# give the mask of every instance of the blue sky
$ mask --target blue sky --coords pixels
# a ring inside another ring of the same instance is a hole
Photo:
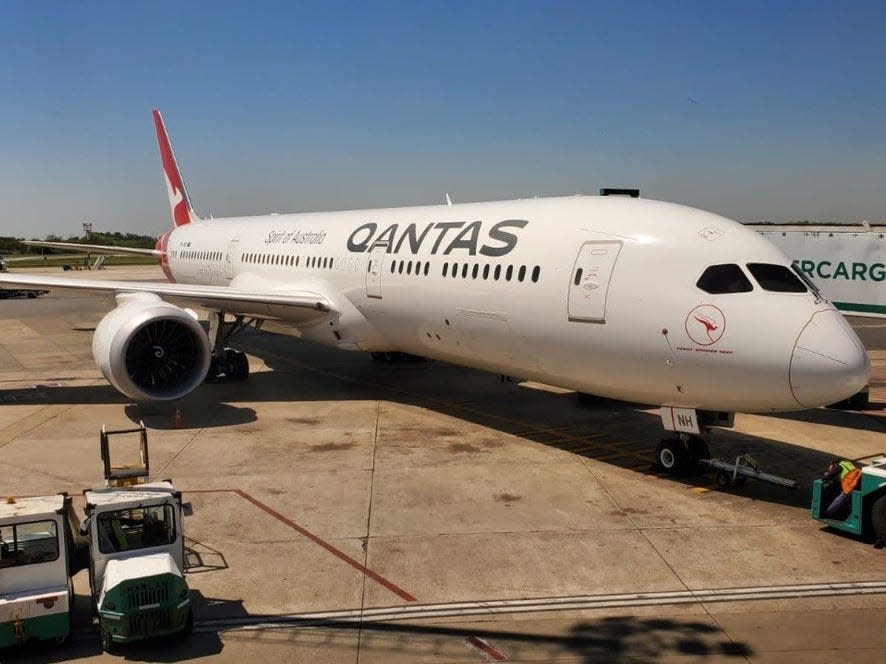
[[[457,202],[598,191],[601,186],[639,186],[645,196],[687,203],[739,219],[886,220],[886,4],[817,2],[500,2],[311,3],[70,3],[4,2],[0,24],[0,235],[74,234],[87,219],[98,228],[159,233],[171,224],[150,117],[151,107],[161,108],[198,213],[215,215],[340,209],[438,202],[448,190]]]

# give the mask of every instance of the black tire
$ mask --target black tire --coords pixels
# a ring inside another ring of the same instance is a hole
[[[207,374],[205,378],[205,382],[209,382],[211,383],[219,381],[219,360],[216,356],[212,356],[210,360],[209,368]]]
[[[716,474],[716,482],[717,486],[723,489],[727,489],[732,487],[734,482],[732,474],[726,471],[722,470],[718,470]]]
[[[880,541],[886,543],[886,493],[877,497],[871,508],[870,518],[872,528],[876,538]]]
[[[101,644],[102,650],[112,655],[115,651],[115,645],[111,637],[110,633],[104,625],[100,625],[100,632]]]
[[[248,356],[243,352],[238,351],[233,357],[231,361],[232,369],[232,379],[238,381],[244,381],[248,379],[249,375],[249,367]]]
[[[33,299],[37,297],[37,293],[36,293],[32,291],[28,291],[26,297],[29,299]]]
[[[657,447],[656,456],[656,464],[662,470],[672,475],[677,476],[683,475],[687,473],[692,465],[692,458],[684,442],[679,438],[670,438],[661,441]]]
[[[186,639],[193,633],[194,623],[194,618],[192,609],[189,608],[186,618],[185,624],[180,633],[179,634],[180,639]]]

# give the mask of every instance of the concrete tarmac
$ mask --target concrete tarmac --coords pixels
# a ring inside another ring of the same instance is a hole
[[[874,361],[871,407],[863,413],[823,410],[768,416],[738,414],[735,429],[715,431],[712,452],[726,459],[748,449],[767,471],[799,480],[796,491],[758,483],[721,491],[710,475],[676,479],[657,474],[651,462],[662,429],[655,409],[605,400],[583,407],[571,392],[531,383],[502,383],[497,376],[435,362],[375,363],[365,354],[331,350],[263,332],[244,332],[234,343],[249,353],[252,373],[248,382],[206,384],[180,403],[181,422],[170,405],[136,406],[112,390],[91,360],[91,330],[114,302],[107,298],[59,290],[40,299],[0,301],[0,487],[3,496],[74,492],[102,484],[98,439],[99,427],[122,428],[142,419],[149,428],[152,476],[172,479],[195,509],[184,525],[197,632],[185,642],[169,640],[121,647],[121,659],[161,661],[201,660],[323,663],[533,661],[538,662],[803,662],[886,661],[886,551],[827,530],[809,517],[810,485],[832,456],[855,458],[886,450],[886,321],[852,319]],[[76,579],[76,627],[71,642],[0,651],[0,661],[113,661],[100,650],[84,571]],[[157,267],[106,269],[103,278],[162,279]]]

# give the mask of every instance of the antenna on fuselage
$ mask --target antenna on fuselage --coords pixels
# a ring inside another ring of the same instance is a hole
[[[600,188],[600,196],[628,196],[632,198],[638,198],[641,190],[632,188]]]
[[[448,207],[452,207],[453,203],[448,192],[446,192],[445,195],[445,200]]]

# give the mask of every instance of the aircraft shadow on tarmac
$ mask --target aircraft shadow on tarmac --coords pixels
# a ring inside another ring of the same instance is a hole
[[[428,625],[393,623],[331,623],[305,631],[297,620],[292,627],[294,640],[313,640],[327,648],[334,647],[337,640],[352,644],[355,631],[360,633],[359,651],[395,653],[406,658],[428,657],[429,653],[440,653],[446,661],[445,652],[463,650],[463,645],[481,639],[512,660],[554,661],[563,657],[579,655],[586,664],[627,660],[653,662],[676,656],[704,657],[717,655],[727,657],[746,658],[754,653],[747,644],[731,641],[711,623],[670,618],[646,618],[630,616],[618,616],[575,622],[562,634],[463,627],[452,625]]]
[[[574,394],[535,389],[513,382],[501,382],[495,375],[439,362],[412,361],[388,364],[371,361],[367,354],[343,352],[274,335],[248,332],[237,338],[241,347],[262,360],[270,370],[254,371],[246,383],[226,382],[206,384],[175,404],[133,404],[106,383],[88,386],[53,386],[52,380],[44,380],[39,388],[0,391],[0,403],[121,404],[130,419],[154,429],[223,427],[257,421],[259,416],[252,407],[235,405],[239,403],[382,400],[425,408],[468,422],[637,472],[656,472],[652,463],[657,443],[665,436],[657,413],[649,407],[601,399],[590,407],[580,405]],[[766,471],[794,479],[801,485],[797,492],[755,481],[735,490],[754,499],[801,507],[809,506],[811,482],[823,472],[833,455],[792,443],[743,434],[735,430],[714,429],[712,454],[731,461],[741,452],[750,452]],[[847,427],[846,436],[853,430],[886,430],[878,418],[857,413],[819,410],[784,415],[793,419]],[[712,485],[711,476],[676,479],[691,485]],[[435,432],[426,428],[417,430],[416,436],[433,436]],[[469,444],[454,451],[471,452]]]
[[[731,640],[712,623],[688,618],[652,618],[620,616],[581,620],[566,627],[562,633],[493,629],[454,625],[405,624],[393,622],[317,621],[272,616],[248,615],[240,602],[205,598],[192,590],[194,604],[219,607],[226,618],[252,627],[247,631],[221,633],[228,642],[250,642],[253,656],[260,656],[262,646],[286,650],[289,656],[301,652],[307,657],[322,657],[358,649],[362,653],[385,653],[398,660],[464,658],[465,648],[481,639],[510,660],[554,661],[565,656],[578,657],[587,664],[628,660],[654,662],[675,657],[746,659],[755,653],[748,644]],[[184,640],[160,639],[119,646],[119,653],[128,661],[178,662],[219,654],[225,646],[211,622],[204,626],[198,617],[196,632]],[[61,662],[96,656],[101,653],[97,629],[93,639],[85,627],[77,639],[63,646],[50,643],[28,644],[27,648],[0,654],[15,657],[14,661]],[[262,627],[262,623],[274,623],[274,627]]]

